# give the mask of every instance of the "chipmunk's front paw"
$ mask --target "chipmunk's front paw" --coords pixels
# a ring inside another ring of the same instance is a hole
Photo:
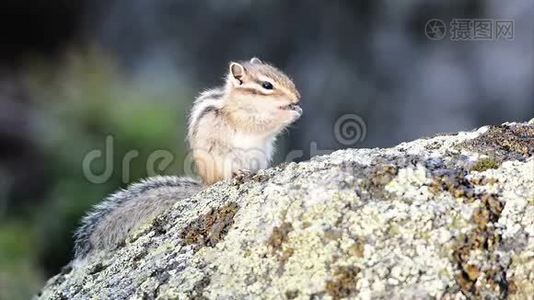
[[[233,172],[232,177],[232,184],[237,185],[243,184],[245,182],[252,179],[254,177],[255,173],[249,170],[245,170],[239,170],[235,172]]]

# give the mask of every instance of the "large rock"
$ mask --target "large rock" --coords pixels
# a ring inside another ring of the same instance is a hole
[[[182,299],[190,298],[227,299],[258,298],[295,299],[326,298],[422,298],[439,297],[454,299],[481,297],[526,299],[534,294],[534,121],[527,124],[510,123],[499,126],[484,127],[474,131],[417,140],[388,149],[352,149],[339,151],[301,163],[293,163],[262,171],[252,179],[241,183],[221,182],[187,200],[178,202],[173,208],[130,236],[123,246],[85,266],[65,271],[49,280],[39,297],[46,299]]]

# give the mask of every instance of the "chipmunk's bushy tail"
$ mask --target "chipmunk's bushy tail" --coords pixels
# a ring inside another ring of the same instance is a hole
[[[124,241],[130,231],[142,224],[155,217],[178,201],[188,198],[200,191],[202,187],[200,183],[190,178],[171,176],[157,176],[132,184],[126,189],[121,190],[109,196],[91,210],[82,220],[81,225],[75,234],[75,261],[84,260],[91,252],[99,250],[109,250],[114,248]]]

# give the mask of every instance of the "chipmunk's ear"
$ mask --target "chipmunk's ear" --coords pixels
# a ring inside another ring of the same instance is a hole
[[[229,73],[231,80],[232,78],[234,82],[238,84],[241,84],[246,71],[244,67],[240,64],[235,62],[231,62],[229,66]]]
[[[264,63],[259,59],[260,58],[254,57],[250,59],[250,63],[255,64],[260,64]]]

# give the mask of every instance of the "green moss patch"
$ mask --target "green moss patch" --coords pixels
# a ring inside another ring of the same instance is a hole
[[[293,299],[297,298],[299,294],[299,290],[289,290],[285,292],[285,295],[286,299]]]
[[[515,160],[523,160],[534,155],[534,125],[501,125],[499,126],[491,126],[488,131],[476,138],[465,142],[459,145],[459,147],[487,155],[494,158],[498,161]]]
[[[284,222],[279,226],[275,226],[267,242],[273,251],[274,252],[282,250],[282,244],[287,241],[289,232],[293,230],[292,224],[288,222]]]
[[[187,245],[195,244],[199,246],[207,246],[212,247],[222,240],[229,230],[234,221],[233,219],[239,208],[238,203],[231,202],[220,208],[212,208],[208,213],[201,216],[196,219],[189,224],[180,232],[180,236]]]
[[[326,282],[325,291],[334,299],[339,299],[343,298],[348,297],[355,294],[357,290],[356,287],[358,281],[357,276],[360,271],[359,267],[353,266],[344,266],[336,269],[333,279]]]
[[[484,158],[479,160],[471,167],[471,171],[476,171],[481,172],[485,171],[489,169],[497,169],[500,165],[495,159],[491,158]]]
[[[283,244],[288,240],[288,236],[289,232],[293,231],[293,227],[291,223],[287,222],[283,222],[280,226],[275,226],[272,232],[267,241],[268,246],[270,247],[273,255],[275,255],[280,263],[278,270],[280,274],[284,272],[284,268],[287,261],[294,253],[294,249],[289,247],[283,247]]]
[[[497,253],[502,237],[495,229],[494,224],[498,221],[504,206],[497,194],[481,193],[475,192],[474,186],[478,182],[473,182],[466,178],[468,171],[459,167],[447,168],[443,167],[432,171],[433,182],[429,188],[433,193],[447,192],[456,198],[460,198],[469,203],[480,200],[481,206],[473,210],[472,221],[476,227],[471,231],[456,237],[453,249],[453,260],[456,265],[457,271],[455,275],[455,280],[462,293],[469,298],[483,298],[489,295],[499,298],[506,298],[509,290],[506,276],[507,266],[502,263]],[[475,264],[471,260],[471,255],[474,251],[481,254],[484,266]],[[484,166],[492,165],[492,163],[485,163]]]

